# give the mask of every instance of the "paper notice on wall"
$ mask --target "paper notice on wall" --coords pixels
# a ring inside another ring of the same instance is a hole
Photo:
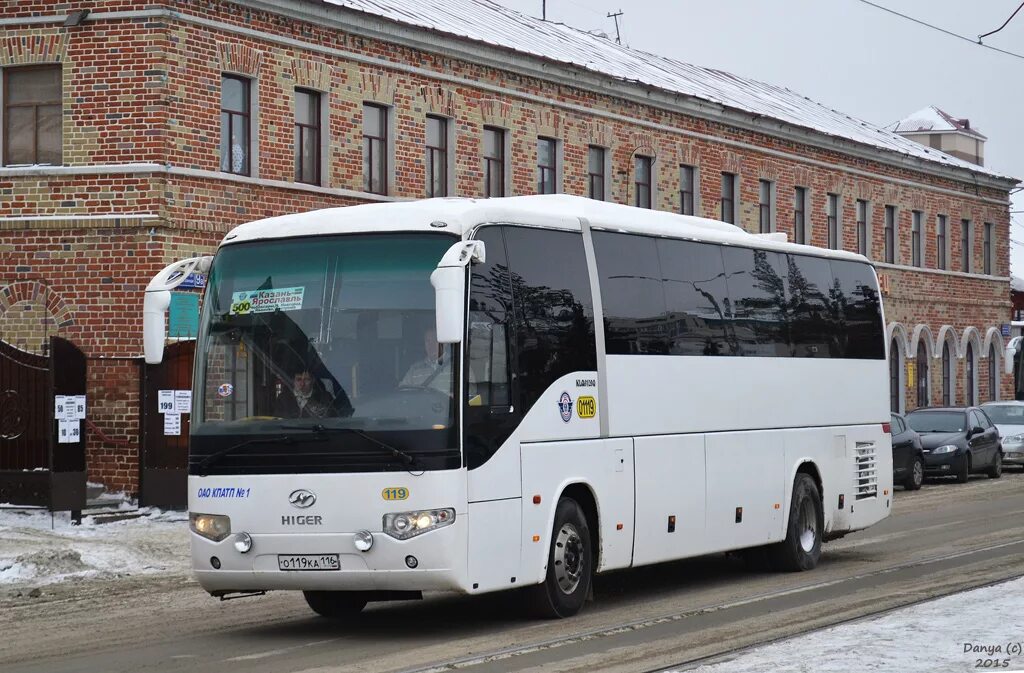
[[[191,413],[192,395],[192,390],[174,390],[174,413]]]
[[[177,413],[164,413],[164,434],[168,436],[181,436],[181,416]]]
[[[158,390],[158,408],[160,413],[169,414],[175,411],[174,390]]]
[[[58,443],[79,443],[81,440],[81,428],[79,420],[65,420],[63,419],[58,421]]]
[[[86,417],[86,396],[84,395],[69,396],[73,400],[74,420],[84,420]]]
[[[57,420],[64,420],[66,412],[66,407],[68,404],[68,398],[63,395],[56,395],[54,398],[55,401],[54,406],[54,418]]]

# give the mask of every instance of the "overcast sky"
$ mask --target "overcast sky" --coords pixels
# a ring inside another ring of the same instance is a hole
[[[932,104],[957,117],[965,117],[989,139],[984,149],[987,167],[1024,180],[1024,59],[1002,54],[927,28],[855,0],[547,0],[547,19],[585,30],[601,30],[615,38],[615,22],[606,14],[622,10],[619,26],[624,45],[784,86],[828,106],[882,127]],[[871,0],[877,4],[973,39],[1000,26],[1019,6],[1021,0]],[[985,43],[1024,56],[1024,13],[1022,9],[1004,30],[985,39]],[[1024,276],[1024,214],[1011,214],[1011,265],[1015,275]],[[542,0],[496,0],[499,4],[540,18]],[[1024,211],[1024,194],[1018,193],[1012,210]]]

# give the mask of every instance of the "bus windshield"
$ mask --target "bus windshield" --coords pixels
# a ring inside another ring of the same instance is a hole
[[[343,453],[353,447],[368,455],[374,453],[366,433],[403,451],[453,447],[455,361],[453,345],[438,346],[435,333],[435,297],[428,277],[455,238],[445,235],[403,233],[329,236],[225,245],[218,254],[211,271],[198,346],[193,427],[192,458],[223,451],[233,440],[251,445],[224,461],[237,465],[245,463],[244,455],[269,452],[250,441],[257,435],[288,435],[291,442],[306,435],[291,453]],[[308,435],[329,433],[314,443]],[[377,450],[382,461],[391,454]],[[203,440],[220,437],[214,444]]]

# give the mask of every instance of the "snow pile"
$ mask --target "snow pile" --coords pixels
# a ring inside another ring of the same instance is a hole
[[[937,671],[964,671],[988,668],[1010,672],[1024,668],[1024,653],[1019,651],[1024,633],[1024,578],[946,597],[889,613],[880,617],[830,628],[755,649],[729,660],[691,670],[701,673],[847,673],[851,671],[898,671],[902,673],[933,673]]]
[[[44,510],[0,509],[0,586],[43,585],[75,579],[95,578],[100,579],[151,573],[186,574],[188,570],[188,535],[187,514],[180,512],[167,512],[152,508],[138,510],[139,517],[99,525],[91,515],[84,517],[81,526],[73,526],[68,513],[51,514]]]

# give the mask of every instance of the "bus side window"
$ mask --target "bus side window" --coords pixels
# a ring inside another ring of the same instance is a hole
[[[508,320],[512,310],[510,285],[502,235],[500,227],[485,227],[478,232],[476,238],[485,242],[487,249],[487,263],[472,267],[467,354],[467,405],[472,406],[509,406],[511,402],[509,368]]]
[[[515,317],[512,337],[515,345],[518,398],[516,402],[524,414],[559,377],[575,372],[591,372],[596,370],[595,325],[589,278],[581,233],[508,226],[504,230],[515,309]]]

